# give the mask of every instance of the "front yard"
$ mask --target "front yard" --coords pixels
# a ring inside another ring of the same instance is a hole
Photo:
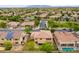
[[[56,46],[55,43],[51,43],[47,42],[41,45],[36,44],[34,41],[30,41],[26,42],[26,43],[23,48],[23,51],[38,51],[36,52],[40,51],[49,52],[47,53],[51,52],[58,51]]]

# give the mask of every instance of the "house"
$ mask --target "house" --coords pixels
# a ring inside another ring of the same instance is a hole
[[[17,28],[17,26],[21,23],[19,22],[11,22],[7,23],[8,27],[11,28]]]
[[[10,40],[11,41],[13,45],[20,45],[25,43],[27,39],[27,37],[26,33],[25,33],[22,31],[11,31],[7,30],[9,31],[0,31],[0,46],[2,46],[5,41]]]
[[[28,22],[23,22],[19,25],[22,27],[28,26],[33,27],[34,27],[35,23],[34,21],[26,21]]]
[[[25,33],[22,31],[14,31],[13,33],[12,42],[14,45],[18,45],[23,44],[27,41],[27,37],[26,33]]]
[[[5,31],[0,31],[0,46],[2,46],[4,42],[5,41],[7,40],[5,38],[7,34]]]
[[[27,17],[22,20],[26,21],[29,21],[34,20],[30,17]]]
[[[42,30],[38,31],[35,31],[31,33],[31,39],[33,39],[36,43],[40,45],[46,42],[53,42],[53,37],[51,32],[47,30]]]
[[[79,15],[75,14],[73,15],[71,15],[74,21],[79,21]]]
[[[66,14],[62,17],[63,21],[69,21],[70,17]]]
[[[31,14],[34,15],[35,15],[39,12],[37,11],[36,11]]]
[[[39,17],[44,18],[46,18],[48,14],[49,13],[43,13],[39,15]]]
[[[76,35],[71,32],[68,32],[64,31],[66,32],[59,31],[55,31],[54,34],[54,40],[57,46],[60,51],[67,51],[65,52],[70,51],[79,50],[79,38],[75,36]]]
[[[61,16],[61,14],[56,14],[48,17],[51,19],[54,18],[55,19],[56,18],[60,18]]]

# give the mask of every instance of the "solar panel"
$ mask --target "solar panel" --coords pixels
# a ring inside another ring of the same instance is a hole
[[[7,40],[11,40],[13,37],[13,32],[12,31],[8,31],[6,38]]]

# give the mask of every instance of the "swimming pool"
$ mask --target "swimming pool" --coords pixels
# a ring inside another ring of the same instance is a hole
[[[73,51],[75,49],[73,48],[62,48],[63,51]]]

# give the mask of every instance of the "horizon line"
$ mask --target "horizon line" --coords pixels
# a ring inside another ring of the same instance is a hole
[[[25,7],[29,7],[29,6],[35,6],[35,5],[0,5],[0,8],[22,8],[23,7],[25,8]],[[59,5],[59,6],[52,6],[52,5],[38,5],[38,6],[48,6],[53,8],[53,7],[58,7],[59,8],[63,7],[64,9],[65,7],[79,7],[79,5],[64,5],[64,6]],[[36,6],[37,6],[37,5]]]

